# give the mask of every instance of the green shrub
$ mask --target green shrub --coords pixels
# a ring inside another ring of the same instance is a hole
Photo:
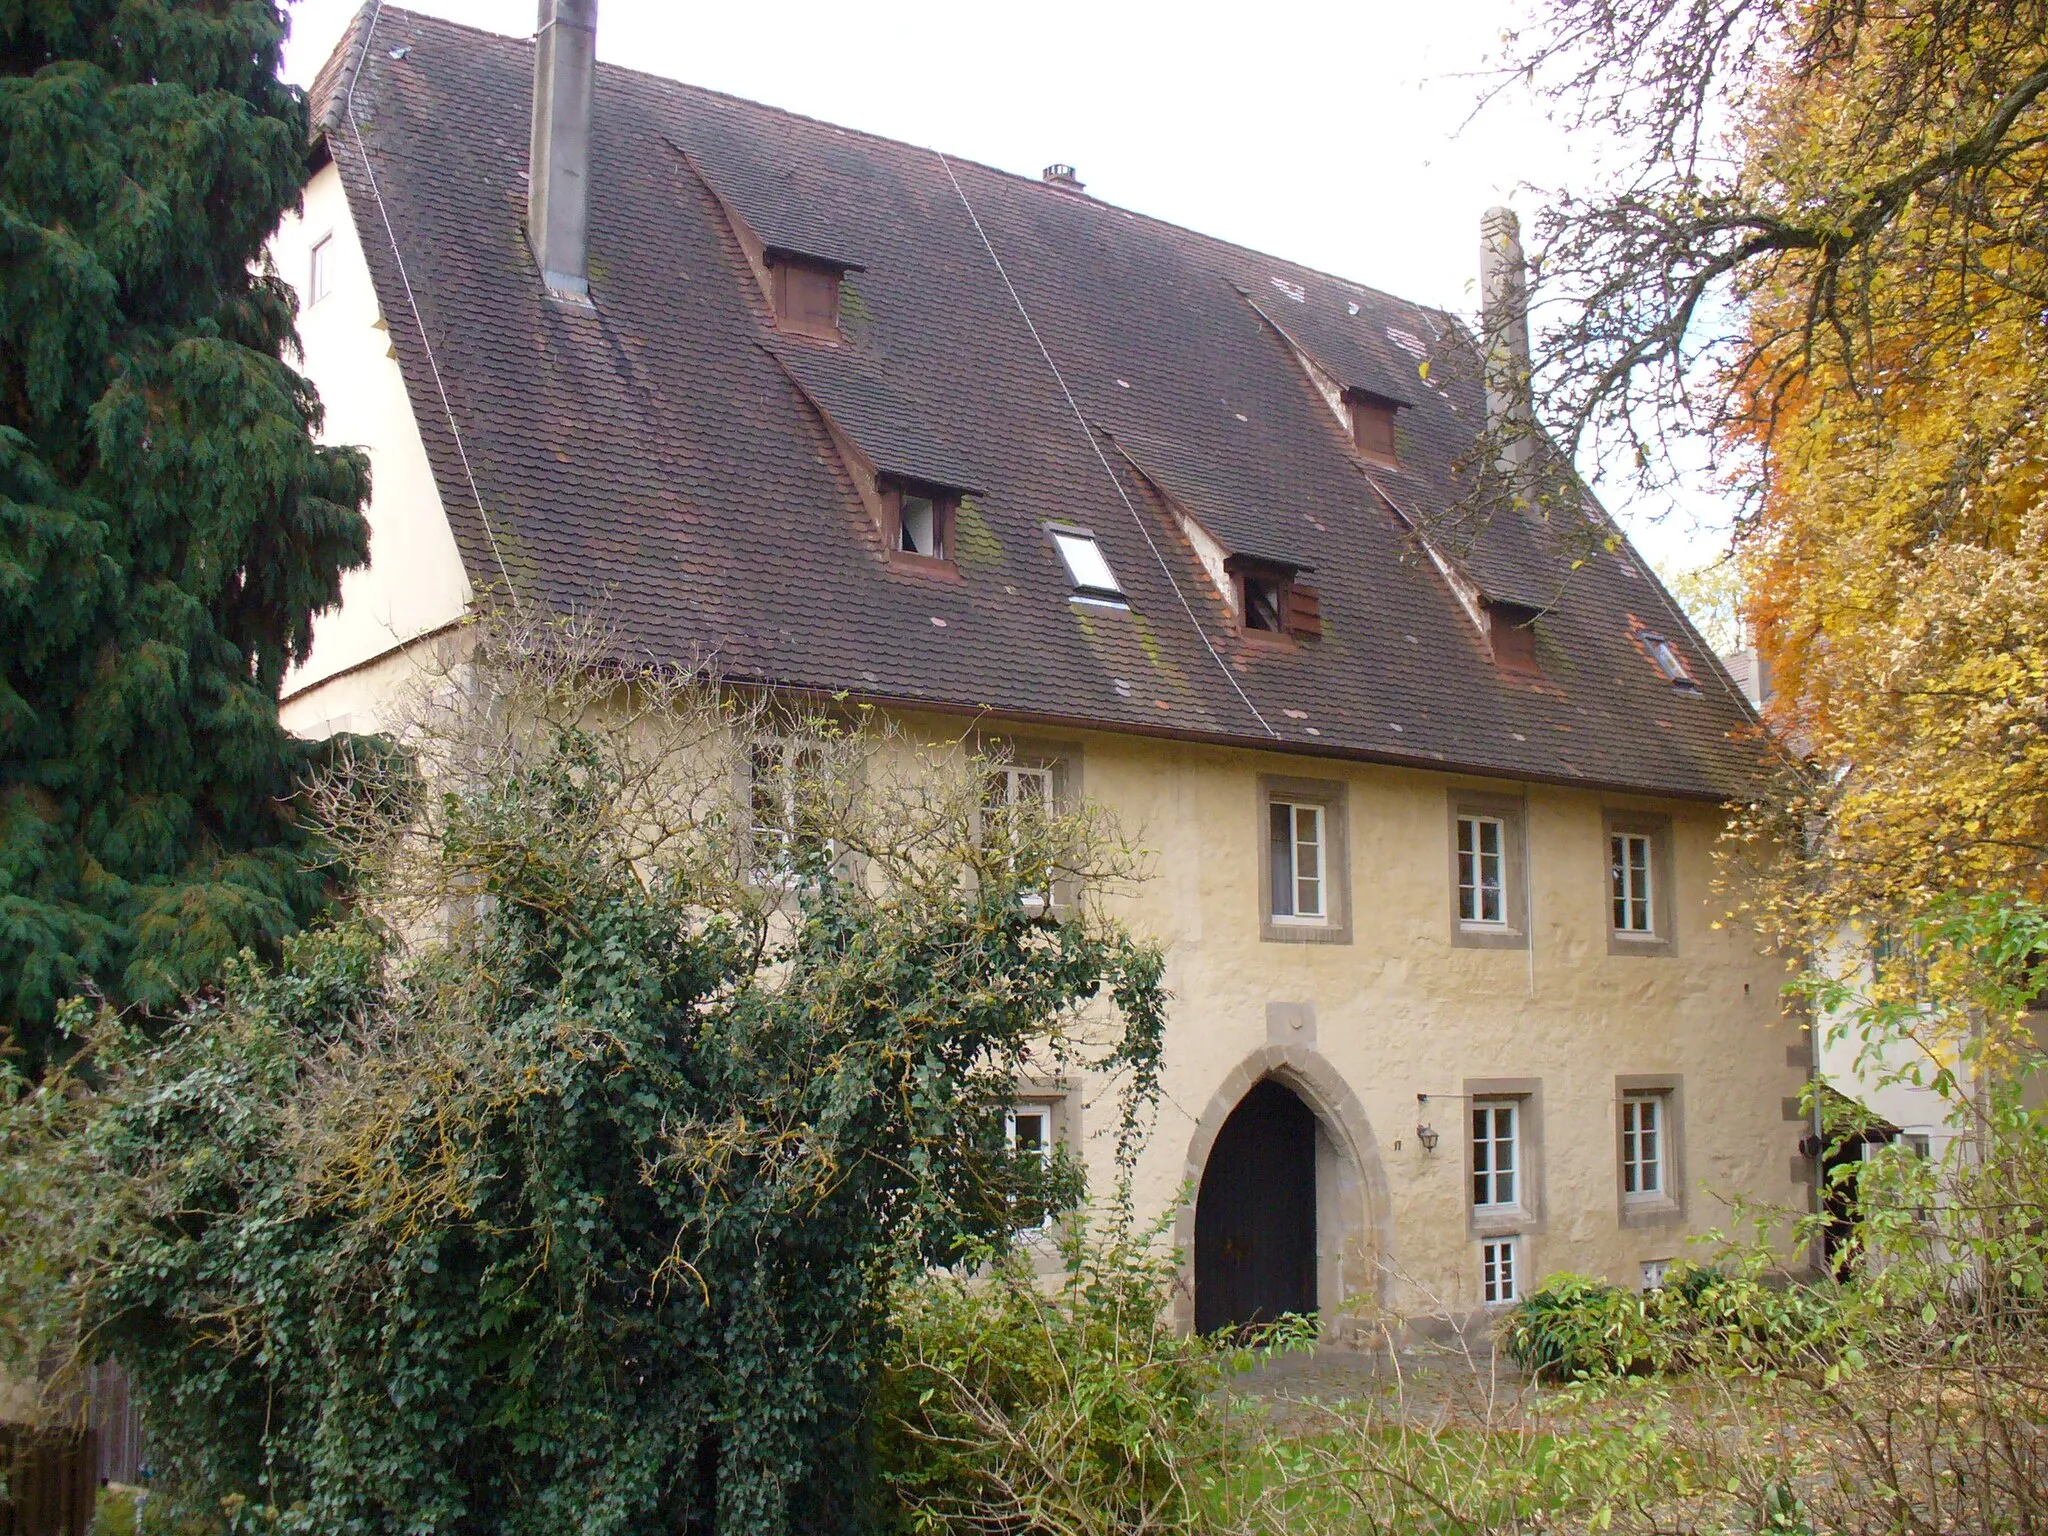
[[[1314,1323],[1295,1319],[1267,1331],[1251,1349],[1178,1332],[1170,1313],[1176,1261],[1151,1232],[1135,1231],[1122,1219],[1091,1231],[1079,1220],[1061,1244],[1063,1270],[1056,1278],[1037,1275],[1029,1252],[1012,1251],[977,1268],[924,1276],[897,1292],[894,1341],[881,1378],[874,1421],[883,1526],[895,1532],[975,1531],[1091,1533],[1203,1529],[1217,1481],[1242,1460],[1232,1421],[1215,1396],[1227,1375],[1260,1353],[1312,1340]]]
[[[1553,1381],[1730,1366],[1742,1369],[1787,1365],[1799,1359],[1824,1363],[1854,1343],[1855,1323],[1834,1287],[1776,1284],[1752,1265],[1731,1270],[1699,1265],[1674,1266],[1662,1289],[1642,1295],[1585,1275],[1566,1272],[1552,1276],[1508,1313],[1500,1339],[1513,1360],[1533,1375]]]
[[[1549,1277],[1510,1311],[1500,1340],[1517,1364],[1537,1377],[1553,1380],[1639,1373],[1653,1368],[1652,1328],[1644,1297],[1590,1276],[1565,1271]]]

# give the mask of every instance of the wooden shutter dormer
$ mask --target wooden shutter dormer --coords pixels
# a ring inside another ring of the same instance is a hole
[[[1322,633],[1322,622],[1319,594],[1316,589],[1297,580],[1289,585],[1287,625],[1288,632],[1302,640],[1319,639]]]

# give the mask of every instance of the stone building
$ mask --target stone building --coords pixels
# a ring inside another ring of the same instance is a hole
[[[1805,1208],[1796,1096],[1808,1070],[1804,1035],[1780,1015],[1782,968],[1717,917],[1710,860],[1726,802],[1751,784],[1761,749],[1754,712],[1590,495],[1471,517],[1482,429],[1528,419],[1519,240],[1505,210],[1484,224],[1491,391],[1472,338],[1447,314],[1097,201],[1066,166],[1033,181],[594,60],[595,0],[545,0],[537,43],[369,6],[319,78],[304,208],[275,237],[331,440],[367,445],[374,463],[373,553],[288,690],[286,720],[304,733],[374,729],[418,652],[496,587],[557,607],[599,604],[655,655],[714,655],[728,678],[873,702],[921,734],[1000,736],[1017,756],[1014,792],[1100,800],[1153,851],[1156,872],[1127,915],[1166,944],[1174,1002],[1162,1109],[1138,1190],[1155,1211],[1181,1202],[1190,1320],[1204,1326],[1364,1297],[1403,1312],[1475,1313],[1566,1267],[1644,1283],[1722,1216],[1722,1192]],[[1018,1131],[1106,1159],[1087,1082],[1047,1084],[1019,1105]],[[1529,462],[1544,445],[1506,433],[1504,457]]]

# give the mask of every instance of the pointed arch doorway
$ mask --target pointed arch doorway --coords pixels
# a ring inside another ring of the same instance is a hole
[[[1315,1113],[1286,1085],[1270,1077],[1255,1084],[1230,1112],[1209,1153],[1198,1189],[1195,1218],[1195,1327],[1204,1333],[1272,1321],[1286,1313],[1313,1314],[1317,1308],[1317,1130]]]

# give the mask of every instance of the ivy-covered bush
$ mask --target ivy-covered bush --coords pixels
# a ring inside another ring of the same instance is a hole
[[[856,1529],[869,1507],[866,1415],[897,1278],[983,1248],[1075,1197],[1071,1176],[1005,1152],[1002,1110],[1027,1069],[1122,1074],[1130,1130],[1154,1079],[1163,1006],[1159,955],[1101,917],[1098,904],[1026,901],[1057,877],[1087,890],[1122,867],[1115,841],[1085,816],[990,814],[986,766],[964,751],[925,754],[854,726],[762,714],[701,683],[619,663],[588,634],[485,631],[410,735],[414,773],[328,785],[316,799],[369,883],[357,918],[293,942],[275,970],[244,959],[165,1036],[99,1019],[71,1073],[8,1084],[0,1108],[0,1297],[62,1341],[129,1366],[143,1396],[163,1513],[288,1533],[829,1532]]]

